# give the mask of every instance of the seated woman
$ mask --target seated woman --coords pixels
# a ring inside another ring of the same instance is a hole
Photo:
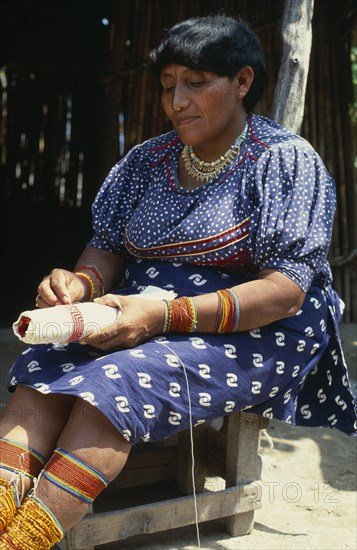
[[[149,56],[151,71],[161,78],[163,108],[175,129],[135,147],[111,170],[93,205],[94,234],[72,272],[55,268],[38,286],[37,306],[41,308],[96,299],[100,303],[118,307],[121,313],[113,327],[66,346],[36,345],[25,350],[10,370],[9,389],[15,392],[1,422],[1,463],[0,548],[49,548],[82,518],[90,504],[105,486],[120,473],[133,443],[163,439],[184,429],[236,411],[246,410],[296,425],[334,427],[350,435],[356,434],[356,409],[340,344],[338,325],[342,312],[341,302],[331,286],[331,273],[327,259],[335,206],[334,183],[317,153],[306,141],[272,121],[251,113],[264,91],[266,72],[261,46],[254,32],[243,21],[220,15],[187,20],[174,26]],[[178,297],[172,301],[148,300],[130,296],[150,284],[175,291]],[[115,291],[123,277],[125,286]]]

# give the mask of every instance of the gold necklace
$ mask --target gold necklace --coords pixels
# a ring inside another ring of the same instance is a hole
[[[205,162],[198,157],[194,151],[192,146],[185,145],[182,152],[182,158],[184,162],[185,168],[189,176],[193,177],[199,181],[205,183],[214,178],[227,167],[239,153],[243,142],[246,138],[248,128],[248,124],[246,124],[244,130],[238,137],[234,143],[220,158],[212,162]]]

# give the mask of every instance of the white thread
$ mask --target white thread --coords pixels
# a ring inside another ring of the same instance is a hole
[[[19,475],[18,482],[20,486],[20,489],[18,489],[19,493],[19,502],[21,503],[24,498],[25,494],[25,485],[26,475],[24,472],[20,472]]]
[[[41,478],[44,472],[44,467],[40,472],[38,476],[33,478],[33,486],[31,490],[29,491],[28,496],[38,498],[37,495],[37,489]]]
[[[185,378],[187,390],[188,402],[189,415],[190,437],[191,453],[192,465],[191,472],[193,492],[195,514],[195,518],[196,534],[197,538],[198,548],[201,548],[200,535],[198,520],[197,500],[196,491],[194,472],[195,467],[194,452],[193,432],[192,413],[191,400],[189,384],[186,368],[183,362],[174,350],[172,350],[164,341],[157,340],[158,343],[165,346],[177,359],[182,366]]]
[[[20,501],[21,503],[25,495],[25,483],[26,475],[24,471],[25,468],[24,463],[25,457],[25,453],[21,453],[20,456],[20,463],[21,471],[19,474],[20,494]]]
[[[22,499],[22,487],[21,472],[20,472],[16,470],[10,470],[12,473],[11,478],[10,476],[9,483],[10,483],[14,493],[16,509],[20,506]],[[19,485],[21,482],[21,492],[19,489]]]

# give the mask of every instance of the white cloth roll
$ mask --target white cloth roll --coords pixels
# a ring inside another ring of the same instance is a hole
[[[38,344],[65,344],[77,341],[89,335],[100,331],[114,322],[121,313],[117,308],[90,302],[92,303],[79,303],[68,305],[59,305],[48,308],[25,311],[21,313],[16,322],[13,323],[13,333],[23,342],[31,345]],[[168,291],[155,287],[149,286],[140,294],[134,296],[153,300],[164,299],[172,299],[177,295],[172,291]]]

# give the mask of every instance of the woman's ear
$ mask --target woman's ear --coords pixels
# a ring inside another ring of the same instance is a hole
[[[247,94],[251,86],[254,79],[254,70],[249,66],[245,66],[238,72],[235,78],[236,80],[236,91],[238,99],[243,99]]]

